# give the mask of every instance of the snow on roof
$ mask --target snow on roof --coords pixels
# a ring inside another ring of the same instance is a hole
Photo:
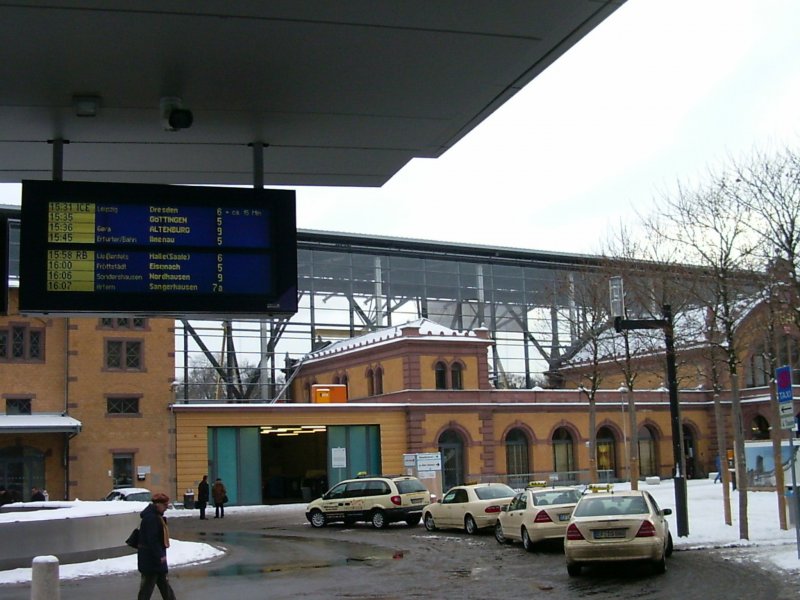
[[[68,432],[79,432],[82,426],[81,422],[71,417],[61,414],[57,414],[39,413],[41,414],[21,415],[0,415],[0,431],[16,433]]]
[[[424,318],[422,318],[403,324],[380,329],[358,336],[335,342],[319,350],[309,353],[303,363],[307,364],[335,354],[340,354],[378,345],[397,342],[404,339],[443,341],[481,340],[490,343],[489,339],[480,336],[474,331],[457,331]],[[403,330],[418,329],[418,334],[406,335]],[[476,331],[486,331],[480,328]]]
[[[710,343],[711,324],[707,317],[708,307],[693,307],[674,314],[673,325],[676,347],[685,350],[705,346]],[[661,354],[665,351],[665,339],[663,331],[659,329],[650,330],[632,330],[628,332],[628,341],[630,353],[632,357]],[[608,328],[598,335],[596,341],[598,348],[597,354],[598,360],[602,361],[625,356],[624,338],[612,328]],[[763,300],[759,296],[751,296],[742,298],[731,305],[731,318],[735,331]],[[577,366],[591,363],[593,359],[593,341],[589,340],[585,346],[569,361],[570,365]],[[718,344],[724,344],[720,333],[724,330],[722,317],[717,316],[714,327]]]

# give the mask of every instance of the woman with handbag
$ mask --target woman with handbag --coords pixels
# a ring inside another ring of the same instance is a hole
[[[211,494],[214,502],[215,510],[215,518],[224,518],[224,504],[228,501],[226,489],[221,479],[218,477],[212,487]]]
[[[170,545],[169,532],[164,514],[169,504],[169,497],[161,492],[152,495],[152,501],[141,514],[141,520],[137,545],[138,569],[141,574],[140,586],[137,600],[150,600],[153,590],[157,586],[163,600],[175,600],[175,594],[168,581],[167,549]]]

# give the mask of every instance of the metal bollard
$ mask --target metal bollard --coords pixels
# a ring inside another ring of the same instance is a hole
[[[49,555],[35,557],[32,562],[31,600],[60,600],[59,572],[59,561],[56,556]]]

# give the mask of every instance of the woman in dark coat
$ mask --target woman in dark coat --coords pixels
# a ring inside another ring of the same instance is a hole
[[[215,518],[224,518],[224,505],[227,501],[227,494],[226,489],[221,479],[217,478],[211,489],[211,494],[214,502],[215,510]]]
[[[208,476],[204,475],[201,482],[198,485],[198,493],[196,505],[200,512],[200,519],[205,520],[205,512],[209,499],[209,491]]]
[[[175,600],[175,595],[168,581],[167,575],[168,571],[166,550],[169,546],[169,533],[165,519],[163,515],[169,503],[169,497],[162,493],[155,493],[152,498],[152,502],[141,514],[141,519],[138,550],[138,569],[141,574],[141,579],[138,600],[150,600],[154,587],[158,587],[163,600]]]

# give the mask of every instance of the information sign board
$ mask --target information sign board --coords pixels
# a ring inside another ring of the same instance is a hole
[[[781,429],[795,429],[796,425],[794,412],[793,399],[792,374],[791,366],[786,365],[776,368],[776,388],[779,405],[778,405],[781,424]]]
[[[104,314],[252,316],[291,314],[297,311],[297,276],[295,202],[294,191],[236,188],[38,181],[24,181],[21,214],[20,311],[25,314]]]

